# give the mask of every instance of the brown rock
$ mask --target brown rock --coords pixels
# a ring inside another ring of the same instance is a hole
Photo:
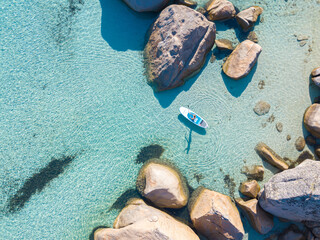
[[[206,5],[206,9],[208,13],[208,19],[212,21],[221,20],[227,20],[233,18],[236,14],[235,8],[234,7],[232,3],[226,0],[210,0]]]
[[[320,86],[320,67],[313,69],[313,71],[311,73],[312,81],[316,84],[314,85]]]
[[[249,40],[244,40],[246,41],[241,42],[230,55],[227,59],[225,63],[223,65],[223,70],[226,75],[233,79],[237,80],[244,77],[248,75],[251,70],[254,66],[257,61],[260,54],[262,50],[261,46]]]
[[[299,136],[295,142],[295,146],[298,151],[302,151],[304,148],[306,143],[304,138],[301,136]]]
[[[257,199],[252,199],[248,201],[244,201],[243,199],[239,198],[235,199],[235,200],[238,206],[242,209],[253,228],[261,234],[265,234],[271,231],[274,225],[273,220],[273,216],[264,211],[259,205]]]
[[[252,41],[256,43],[258,43],[258,38],[257,34],[253,31],[252,31],[248,34],[247,39]]]
[[[261,142],[257,144],[257,145],[255,148],[256,151],[263,160],[264,160],[275,167],[281,170],[286,170],[290,167],[289,166],[285,161],[270,148],[264,143]]]
[[[264,101],[259,101],[255,106],[253,110],[256,114],[260,116],[263,115],[267,114],[269,111],[271,106],[270,105],[270,104]]]
[[[105,240],[109,239],[116,240],[124,240],[143,239],[154,240],[165,239],[180,240],[184,239],[189,240],[199,240],[199,237],[194,233],[190,227],[176,220],[168,214],[148,205],[141,199],[132,199],[128,204],[119,214],[114,223],[114,229],[110,228],[101,228],[94,232],[94,240]]]
[[[290,141],[291,139],[291,135],[287,135],[286,139],[288,140],[286,141]]]
[[[176,4],[185,5],[185,6],[193,8],[197,6],[197,2],[192,0],[175,0]]]
[[[264,170],[263,166],[259,165],[252,165],[254,166],[246,167],[248,166],[243,167],[242,172],[243,173],[249,178],[247,179],[253,179],[258,181],[262,181],[264,176]]]
[[[191,219],[195,228],[203,235],[209,240],[220,240],[231,239],[238,240],[243,239],[244,231],[239,212],[229,196],[227,196],[214,191],[199,187],[195,192],[194,190],[190,201],[188,205],[189,210]]]
[[[280,122],[279,121],[276,125],[276,128],[278,132],[282,132],[283,130],[283,124]]]
[[[228,50],[232,51],[234,48],[231,41],[227,39],[216,39],[215,41],[216,47],[220,50]]]
[[[239,190],[242,194],[251,198],[256,198],[260,190],[260,187],[257,181],[255,180],[249,180],[251,181],[246,181],[242,183],[241,184]]]
[[[304,125],[305,127],[314,137],[319,138],[320,138],[320,104],[314,103],[316,104],[313,104],[309,107],[307,109],[304,115]]]
[[[316,145],[315,148],[315,153],[318,158],[320,158],[320,145]]]
[[[156,159],[151,159],[143,165],[138,175],[136,183],[137,188],[141,195],[149,200],[155,205],[162,208],[180,208],[186,205],[188,201],[189,193],[186,184],[184,180],[176,170],[169,166]]]
[[[258,6],[253,6],[249,8],[242,11],[236,15],[236,19],[239,24],[244,31],[248,31],[249,29],[253,27],[259,16],[263,11],[264,10],[260,7]]]

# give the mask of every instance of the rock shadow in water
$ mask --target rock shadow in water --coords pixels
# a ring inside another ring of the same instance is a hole
[[[165,150],[161,145],[155,144],[151,144],[151,145],[141,148],[141,149],[135,161],[136,164],[144,163],[148,160],[154,158],[160,158],[163,153]]]
[[[258,64],[259,59],[255,65],[247,76],[243,78],[238,80],[234,80],[230,78],[221,70],[222,77],[226,87],[229,92],[232,96],[237,98],[240,97],[247,87],[251,81],[256,71]]]
[[[114,209],[118,210],[122,210],[126,205],[127,201],[132,198],[141,198],[141,197],[136,189],[132,188],[125,191],[125,192],[121,194],[109,209],[108,211],[110,211]]]
[[[119,0],[100,0],[100,4],[102,9],[101,26],[101,34],[103,38],[114,50],[121,51],[125,51],[129,49],[134,50],[143,50],[144,47],[146,34],[150,26],[155,20],[157,13],[139,13],[134,11],[127,6],[123,1]]]
[[[64,172],[65,168],[75,159],[76,155],[71,155],[67,156],[63,156],[57,159],[53,158],[47,166],[43,168],[37,173],[35,173],[31,178],[27,179],[23,186],[9,199],[8,208],[9,212],[13,213],[18,211],[23,208],[26,202],[36,193],[40,193],[53,179],[57,177]]]
[[[182,86],[172,89],[159,92],[154,91],[154,95],[158,100],[160,104],[163,108],[168,108],[171,104],[179,94],[183,91],[188,91],[198,78],[201,74],[208,64],[209,61],[212,54],[211,50],[207,55],[204,63],[200,70],[198,72],[194,73],[194,75],[188,78]]]

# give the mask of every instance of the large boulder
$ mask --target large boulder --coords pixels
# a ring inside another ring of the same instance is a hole
[[[273,220],[273,216],[264,211],[259,205],[257,199],[253,199],[246,201],[240,198],[236,198],[238,199],[235,199],[237,204],[243,211],[245,215],[254,229],[261,234],[265,234],[272,230],[272,229],[274,225]]]
[[[285,162],[283,158],[282,158],[277,154],[269,147],[264,143],[263,142],[259,142],[255,148],[256,151],[263,160],[264,160],[275,167],[281,170],[285,170],[289,168],[289,165]]]
[[[136,199],[129,201],[128,205],[123,209],[115,220],[113,228],[102,228],[95,231],[94,236],[94,240],[105,240],[109,239],[116,240],[126,240],[138,239],[159,240],[167,239],[176,240],[199,240],[199,237],[194,233],[190,227],[176,220],[167,214],[157,209],[147,205],[142,199]]]
[[[195,228],[203,235],[207,237],[208,240],[217,240],[234,239],[234,240],[243,239],[244,231],[239,212],[238,210],[232,201],[231,198],[223,194],[200,187],[193,193],[192,197],[188,206],[190,214],[191,219]]]
[[[180,208],[186,206],[188,200],[189,194],[188,189],[184,180],[182,176],[174,169],[168,165],[164,164],[159,161],[152,159],[144,164],[139,173],[137,179],[136,184],[137,188],[141,195],[148,199],[155,205],[162,208]]]
[[[226,0],[210,0],[206,5],[206,10],[208,14],[208,19],[212,21],[221,20],[227,20],[232,18],[236,15],[236,11],[232,3]]]
[[[151,11],[155,12],[159,11],[165,7],[169,2],[169,0],[151,0],[153,1],[147,0],[123,0],[129,7],[138,12],[147,12]]]
[[[239,24],[244,31],[248,31],[249,29],[253,27],[259,16],[263,11],[263,10],[261,7],[257,6],[253,6],[240,12],[236,15],[236,19]]]
[[[207,20],[204,15],[192,9],[182,5],[171,5],[163,10],[151,28],[151,33],[145,48],[146,69],[149,83],[154,87],[156,91],[161,91],[177,87],[183,85],[186,78],[197,72],[203,65],[205,61],[207,53],[210,51],[214,44],[216,32],[215,24]]]
[[[294,221],[319,221],[320,217],[320,162],[312,160],[306,160],[295,168],[284,171],[275,175],[266,183],[259,199],[260,206],[266,211],[276,216],[288,219]]]
[[[314,137],[319,138],[320,138],[320,104],[316,103],[314,104],[313,104],[309,107],[307,109],[304,115],[304,125],[305,127]]]
[[[225,63],[223,65],[223,70],[226,75],[233,79],[237,80],[246,76],[247,76],[257,61],[258,58],[262,50],[261,46],[249,40],[245,40],[236,47],[235,49],[227,59]]]

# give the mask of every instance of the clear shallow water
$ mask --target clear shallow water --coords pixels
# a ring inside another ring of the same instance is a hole
[[[194,188],[201,185],[229,195],[229,189],[225,187],[224,176],[229,174],[237,185],[246,178],[240,172],[242,166],[263,163],[253,150],[257,142],[264,141],[281,156],[296,158],[299,154],[294,147],[295,138],[303,134],[302,125],[303,112],[317,92],[314,88],[309,95],[309,74],[320,62],[320,37],[319,20],[320,4],[315,1],[232,1],[240,10],[255,4],[264,8],[263,22],[254,27],[263,50],[253,74],[239,81],[233,81],[220,74],[224,56],[219,56],[214,63],[207,62],[203,70],[180,88],[157,94],[148,86],[144,75],[142,54],[146,31],[157,15],[135,13],[119,0],[83,1],[69,1],[57,0],[46,3],[39,1],[0,1],[0,13],[3,17],[0,34],[1,57],[0,66],[1,85],[0,92],[0,233],[3,239],[87,239],[93,228],[102,225],[111,226],[117,214],[117,209],[108,210],[121,194],[135,185],[135,179],[141,164],[136,164],[135,160],[141,148],[150,144],[161,144],[165,149],[163,156],[175,163]],[[21,209],[13,213],[8,213],[7,205],[10,198],[25,184],[26,180],[50,164],[52,160],[71,155],[77,156],[42,188],[38,188]],[[210,127],[206,132],[195,129],[178,116],[179,106],[188,106],[206,119]],[[218,38],[228,38],[236,43],[241,35],[223,24],[217,24]],[[251,110],[260,99],[271,103],[271,109],[268,115],[259,117]],[[306,45],[301,48],[294,35],[304,34],[310,37]],[[250,239],[264,239],[244,224]],[[279,121],[284,124],[283,133],[276,132],[275,123]],[[198,183],[193,174],[202,174],[204,178]],[[264,89],[259,89],[258,84],[262,79],[265,83]],[[276,120],[272,123],[266,121],[273,114]],[[267,170],[265,181],[271,176],[271,171]],[[286,141],[287,133],[291,135],[292,141]]]

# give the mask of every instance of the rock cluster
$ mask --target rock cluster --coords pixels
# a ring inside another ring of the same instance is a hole
[[[147,74],[149,83],[154,87],[156,91],[161,91],[177,87],[182,85],[187,77],[189,77],[200,69],[204,63],[207,54],[214,45],[216,28],[214,23],[209,21],[200,13],[192,9],[182,5],[171,5],[162,11],[157,19],[151,28],[151,33],[145,48],[146,66]]]

